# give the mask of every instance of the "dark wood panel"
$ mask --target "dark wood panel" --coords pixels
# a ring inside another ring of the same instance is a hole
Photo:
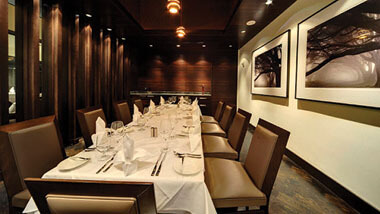
[[[0,124],[4,124],[8,123],[9,116],[8,111],[8,99],[9,101],[8,94],[8,51],[8,1],[0,1],[0,11],[2,11],[0,15],[0,67],[3,69],[0,69],[0,120]]]

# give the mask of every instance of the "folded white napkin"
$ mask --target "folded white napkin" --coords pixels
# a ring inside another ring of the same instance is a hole
[[[91,138],[94,145],[96,146],[98,143],[99,142],[102,140],[106,133],[105,131],[101,131],[103,132],[98,132],[92,135]]]
[[[141,117],[142,113],[138,110],[138,108],[134,103],[134,107],[133,122],[135,122],[136,123],[138,118]]]
[[[98,117],[96,121],[96,133],[105,132],[106,128],[106,124],[102,119],[101,117]]]
[[[160,97],[160,105],[161,105],[165,104],[165,100],[161,95]]]
[[[140,148],[135,150],[134,145],[134,140],[128,137],[129,136],[125,136],[123,137],[122,146],[122,150],[119,151],[115,156],[113,162],[115,167],[120,169],[124,171],[125,176],[131,175],[132,174],[136,172],[138,168],[138,162],[146,162],[150,159],[150,155],[149,154],[146,150]]]
[[[178,101],[179,104],[183,104],[184,102],[185,101],[183,96],[182,95],[179,99],[179,103]]]
[[[149,112],[150,113],[156,112],[155,111],[155,107],[156,107],[153,101],[151,100],[150,99]]]

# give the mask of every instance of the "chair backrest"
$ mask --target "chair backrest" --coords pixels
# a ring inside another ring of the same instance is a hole
[[[1,153],[0,158],[0,165],[3,176],[4,182],[8,195],[9,201],[16,194],[27,188],[24,182],[24,178],[29,177],[40,177],[49,170],[55,167],[58,163],[64,159],[65,155],[62,143],[62,139],[55,116],[48,116],[21,122],[0,126],[0,149]]]
[[[253,135],[250,147],[248,151],[247,157],[244,165],[246,170],[257,187],[266,195],[268,199],[272,190],[279,168],[282,158],[283,154],[284,154],[290,133],[287,131],[279,127],[264,120],[260,119],[256,128]]]
[[[141,99],[136,99],[134,102],[134,103],[138,108],[141,113],[143,113],[144,108],[143,103]]]
[[[127,124],[131,122],[132,120],[130,109],[128,103],[129,102],[124,101],[120,101],[118,102],[114,102],[113,105],[115,113],[116,119],[122,121],[123,121],[124,124]]]
[[[224,110],[223,115],[219,123],[221,128],[226,132],[227,132],[229,128],[231,123],[234,116],[235,110],[236,107],[234,106],[226,105],[225,109]]]
[[[118,214],[122,213],[129,214],[144,214],[157,213],[156,208],[153,183],[128,182],[110,181],[97,181],[75,180],[42,179],[38,178],[26,178],[25,182],[40,212],[46,214],[95,214]]]
[[[251,117],[251,114],[243,110],[239,109],[237,113],[235,115],[231,125],[228,132],[228,136],[229,142],[234,149],[235,149],[239,154],[247,131],[249,121]]]
[[[221,120],[222,112],[224,104],[224,102],[220,101],[219,100],[214,116],[215,120],[217,120],[219,122]]]
[[[97,107],[91,107],[78,110],[77,111],[77,116],[78,120],[85,143],[86,147],[90,147],[93,143],[91,139],[91,136],[95,133],[96,129],[96,121],[98,117],[101,117],[105,122],[107,124],[106,118],[103,110],[101,107],[95,106]]]

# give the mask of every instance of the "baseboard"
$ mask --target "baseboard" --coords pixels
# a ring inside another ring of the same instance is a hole
[[[314,167],[308,163],[300,157],[291,151],[286,148],[285,155],[293,161],[308,173],[320,182],[334,193],[339,197],[345,201],[352,207],[361,213],[372,214],[379,213],[379,211],[357,196],[335,181]]]

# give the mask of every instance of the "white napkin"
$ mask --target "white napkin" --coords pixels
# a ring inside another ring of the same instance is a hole
[[[161,105],[165,104],[165,100],[161,95],[160,97],[160,105]]]
[[[138,108],[134,103],[134,107],[133,122],[135,122],[136,123],[138,118],[141,117],[142,113],[138,110]]]
[[[105,131],[101,131],[103,132],[98,132],[92,135],[91,138],[94,145],[96,146],[98,142],[100,142],[103,138],[106,133]]]
[[[156,112],[155,111],[155,105],[153,101],[151,100],[150,99],[149,112],[150,113]]]
[[[178,103],[181,104],[185,103],[183,102],[185,101],[183,96],[181,96]]]
[[[106,125],[104,121],[103,121],[101,117],[98,117],[96,121],[96,133],[105,132],[106,128]]]
[[[134,140],[128,137],[129,136],[124,136],[122,144],[122,150],[119,151],[115,156],[113,162],[115,167],[120,169],[124,171],[125,176],[131,175],[132,174],[136,172],[138,168],[138,162],[146,162],[150,159],[149,154],[146,150],[140,148],[135,150],[134,147]]]

